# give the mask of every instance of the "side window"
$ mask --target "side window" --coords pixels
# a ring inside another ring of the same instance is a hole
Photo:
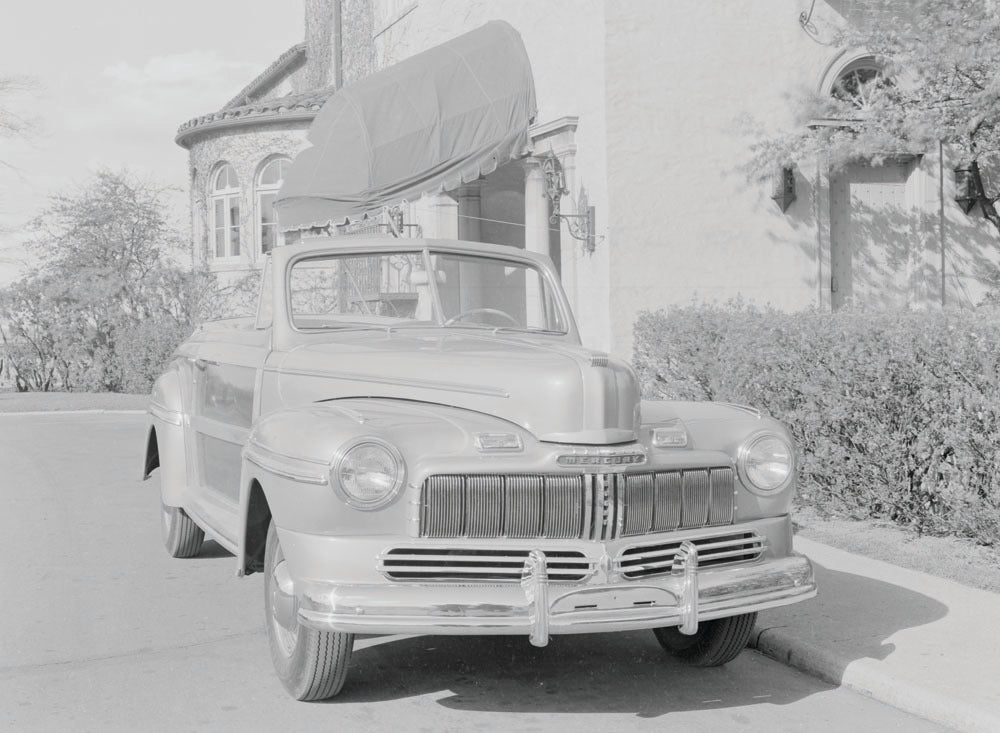
[[[262,271],[256,322],[255,327],[258,329],[264,329],[270,327],[273,322],[273,297],[274,293],[272,273],[272,261],[270,256],[267,256]]]
[[[261,254],[269,253],[274,247],[284,244],[284,238],[279,229],[274,210],[274,204],[290,161],[282,158],[272,160],[263,167],[258,175],[256,183],[257,209],[257,236]]]
[[[211,198],[212,225],[214,240],[214,254],[215,258],[236,257],[240,255],[240,187],[235,171],[231,165],[226,164],[217,171],[213,179]]]

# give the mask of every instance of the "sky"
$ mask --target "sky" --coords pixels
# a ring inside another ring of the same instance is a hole
[[[73,190],[101,168],[127,169],[147,180],[178,189],[170,194],[170,212],[185,232],[187,225],[187,152],[172,141],[180,124],[193,117],[217,110],[282,53],[303,39],[303,0],[173,0],[164,3],[145,0],[56,0],[52,2],[7,2],[0,25],[0,77],[29,77],[35,89],[0,100],[0,104],[38,122],[31,140],[0,139],[0,286],[23,274],[27,256],[23,248],[24,226],[46,206],[49,195]]]

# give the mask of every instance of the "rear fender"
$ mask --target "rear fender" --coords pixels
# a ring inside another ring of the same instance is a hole
[[[186,476],[187,471],[185,446],[183,405],[180,373],[175,369],[159,377],[154,384],[149,406],[149,420],[142,474],[143,480],[148,479],[154,469],[160,469],[162,501],[169,506],[182,506],[187,487]]]

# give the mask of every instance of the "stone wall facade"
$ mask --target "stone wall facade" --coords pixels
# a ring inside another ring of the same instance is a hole
[[[257,214],[256,177],[265,164],[276,158],[292,159],[306,144],[305,133],[309,123],[300,123],[288,130],[270,125],[253,126],[205,134],[191,145],[189,154],[192,225],[193,259],[198,265],[205,265],[220,275],[224,282],[233,281],[258,268],[261,258],[261,251],[256,224]],[[238,258],[215,259],[213,255],[212,226],[210,210],[211,189],[215,173],[226,163],[233,165],[240,182],[240,254]]]

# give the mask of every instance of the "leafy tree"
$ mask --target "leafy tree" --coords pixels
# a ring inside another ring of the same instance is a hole
[[[780,165],[803,164],[823,156],[834,168],[856,159],[878,163],[889,154],[937,149],[939,141],[949,147],[971,171],[973,194],[985,217],[1000,230],[1000,221],[985,173],[1000,161],[1000,10],[992,0],[870,0],[866,4],[868,22],[847,24],[834,33],[833,43],[841,47],[868,50],[883,66],[883,74],[861,74],[836,87],[833,95],[808,94],[794,101],[801,118],[795,131],[764,138],[755,146],[753,168],[760,172]],[[840,125],[809,129],[805,123],[816,118],[842,121]]]
[[[0,312],[5,322],[0,328],[6,365],[11,368],[18,391],[48,391],[59,386],[72,390],[71,361],[74,350],[65,338],[68,334],[62,296],[63,288],[54,279],[36,273],[0,291]]]
[[[49,205],[33,222],[34,239],[30,246],[38,254],[39,268],[0,293],[0,322],[5,323],[2,333],[7,359],[15,369],[18,390],[62,390],[146,391],[178,343],[190,333],[198,322],[224,311],[226,295],[209,272],[179,267],[170,256],[181,248],[182,237],[164,214],[164,189],[138,179],[127,172],[101,171],[83,186],[51,198]]]

